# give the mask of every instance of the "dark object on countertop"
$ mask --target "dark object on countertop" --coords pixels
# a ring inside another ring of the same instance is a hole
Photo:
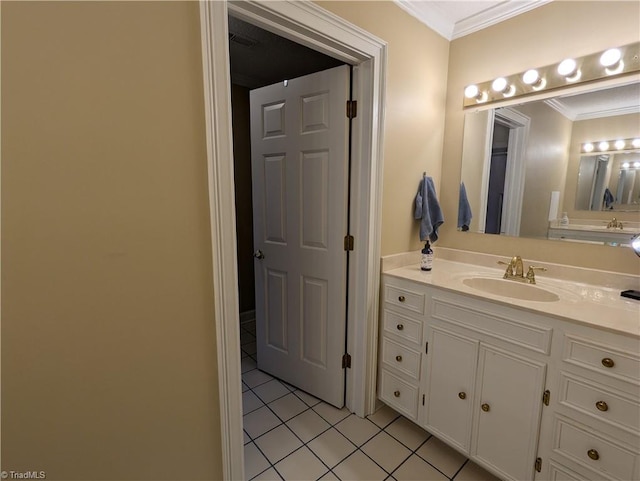
[[[630,298],[636,300],[640,300],[640,291],[636,290],[626,290],[621,292],[621,296],[623,297]]]

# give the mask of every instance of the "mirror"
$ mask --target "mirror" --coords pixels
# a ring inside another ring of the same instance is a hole
[[[607,154],[585,155],[581,156],[578,173],[575,210],[635,212],[640,211],[640,151],[635,150],[628,152],[622,152]]]
[[[592,224],[600,226],[612,217],[612,212],[631,228],[640,227],[640,149],[633,148],[629,142],[619,150],[598,151],[598,145],[589,155],[583,151],[583,143],[610,140],[640,138],[640,85],[637,81],[629,84],[570,95],[564,95],[502,107],[466,112],[464,126],[459,229],[477,232],[545,239],[551,238],[549,230],[566,212],[572,224]],[[472,213],[471,221],[465,221],[463,213]]]

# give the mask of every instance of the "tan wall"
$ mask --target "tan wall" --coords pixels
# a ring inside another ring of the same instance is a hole
[[[413,219],[413,202],[423,170],[434,179],[439,196],[440,186],[448,55],[448,41],[434,32],[391,2],[331,1],[319,1],[319,5],[379,37],[388,43],[384,144],[384,163],[381,255],[416,250],[422,246],[419,240],[418,222]]]
[[[528,141],[525,157],[526,161],[525,186],[523,197],[522,212],[520,235],[526,237],[546,239],[548,232],[548,220],[551,192],[558,191],[563,194],[567,169],[567,162],[571,140],[572,122],[554,109],[541,102],[528,103],[515,108],[531,119]]]
[[[619,116],[608,117],[601,119],[586,120],[574,122],[566,185],[566,194],[563,210],[568,212],[569,218],[597,220],[610,220],[610,213],[581,210],[575,210],[575,200],[577,189],[579,164],[582,155],[580,151],[582,144],[586,142],[596,142],[604,140],[635,138],[640,131],[640,114],[628,114]],[[640,222],[638,212],[615,212],[616,217],[618,220]],[[609,166],[611,170],[610,174],[617,179],[619,173],[619,167],[613,172],[613,162],[609,161]],[[612,183],[617,186],[617,180]],[[615,186],[613,192],[615,197]]]
[[[198,3],[194,2],[57,3],[2,2],[2,470],[45,470],[48,480],[133,480],[220,479],[222,473],[213,305]]]
[[[551,64],[569,56],[578,56],[637,41],[640,28],[640,2],[590,1],[567,2],[553,2],[476,33],[455,40],[451,43],[450,54],[442,176],[440,193],[446,219],[453,219],[457,216],[458,186],[460,171],[464,114],[462,107],[463,90],[466,85],[493,79],[501,75],[524,71],[529,68]],[[507,256],[518,254],[524,258],[624,272],[639,273],[640,259],[629,249],[531,239],[490,236],[481,234],[457,232],[455,222],[445,222],[439,245]],[[396,194],[385,190],[385,197]],[[615,25],[615,28],[602,28],[603,25]]]

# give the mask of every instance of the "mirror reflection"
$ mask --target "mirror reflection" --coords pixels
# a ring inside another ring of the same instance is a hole
[[[558,227],[585,230],[606,230],[614,215],[626,231],[640,231],[640,150],[630,144],[612,143],[606,150],[597,144],[602,140],[635,139],[640,138],[640,83],[634,83],[572,95],[566,95],[514,105],[466,113],[464,128],[459,229],[477,232],[545,239],[573,237],[565,232],[559,237],[553,228]],[[595,149],[587,154],[583,149],[583,144],[595,141]],[[607,242],[610,236],[602,234],[597,242]],[[619,244],[617,239],[609,244]]]

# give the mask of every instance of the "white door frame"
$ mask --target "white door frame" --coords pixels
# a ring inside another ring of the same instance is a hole
[[[348,408],[360,416],[372,413],[376,399],[376,375],[382,184],[382,143],[386,62],[386,43],[356,26],[310,2],[290,0],[275,2],[246,1],[234,2],[201,0],[200,5],[209,192],[218,375],[223,473],[224,479],[244,479],[243,464],[242,407],[236,253],[231,112],[227,13],[284,37],[354,65],[354,98],[358,100],[358,117],[354,120],[352,141],[351,232],[355,239],[355,248],[350,257],[349,297],[347,346],[352,358],[352,367],[347,373],[346,403]]]
[[[505,107],[503,108],[490,110],[487,124],[487,133],[485,145],[485,156],[481,194],[481,201],[479,223],[483,233],[485,229],[487,201],[491,161],[494,123],[497,118],[511,129],[508,144],[504,199],[500,233],[512,236],[519,236],[521,219],[526,170],[526,152],[531,118],[511,108]]]

